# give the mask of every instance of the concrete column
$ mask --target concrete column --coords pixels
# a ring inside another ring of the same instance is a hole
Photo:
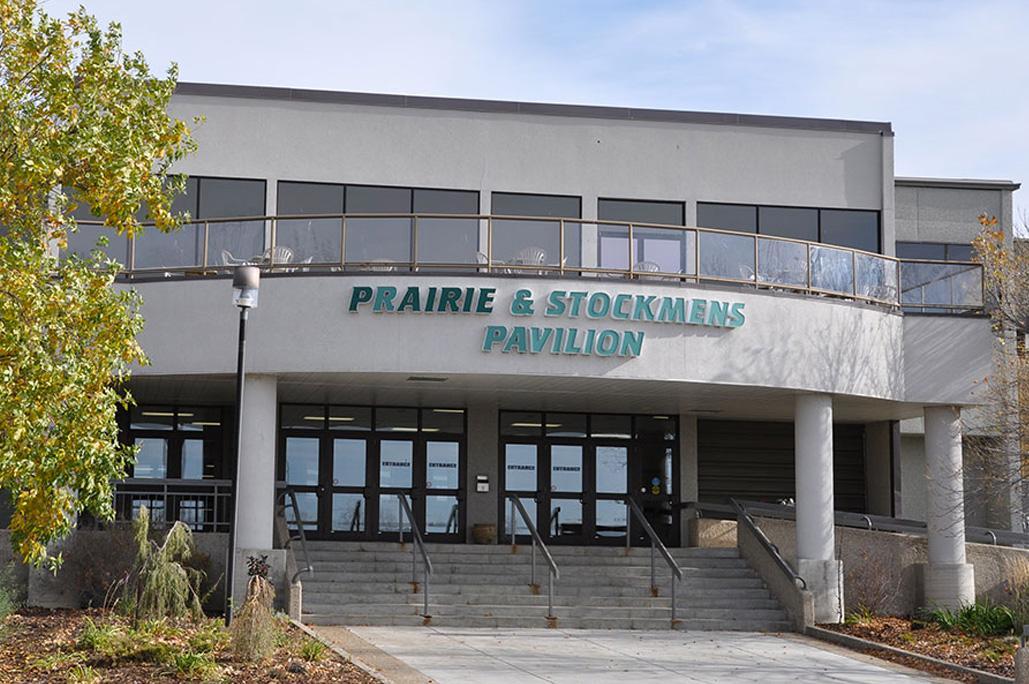
[[[797,571],[805,580],[808,590],[814,594],[816,621],[820,623],[837,623],[843,620],[843,596],[842,563],[835,559],[833,467],[832,398],[828,395],[802,395],[797,397],[795,405],[795,440]]]
[[[467,511],[466,515],[467,539],[471,541],[471,529],[474,524],[498,524],[499,470],[498,441],[498,409],[494,403],[469,405],[467,409],[468,441],[467,468]],[[485,476],[489,488],[488,492],[477,492],[478,476]]]
[[[695,502],[699,500],[698,459],[697,438],[697,415],[679,414],[679,489],[682,502]],[[690,511],[683,510],[680,529],[682,530],[683,546],[697,546],[699,542],[697,531],[697,520]]]
[[[953,609],[975,601],[975,592],[973,566],[966,563],[964,505],[960,411],[957,407],[927,407],[924,409],[927,487],[928,568],[926,573],[925,596],[927,606]]]

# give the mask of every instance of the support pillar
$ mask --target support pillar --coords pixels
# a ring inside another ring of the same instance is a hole
[[[953,609],[975,602],[974,567],[966,562],[963,478],[962,461],[962,435],[959,407],[942,407],[928,407],[924,408],[927,488],[928,565],[925,577],[925,598],[927,606]]]
[[[843,586],[842,563],[835,559],[833,460],[832,398],[828,395],[802,395],[797,397],[795,405],[795,443],[797,570],[814,596],[816,623],[840,623],[843,618]]]
[[[269,555],[268,561],[272,568],[270,576],[279,594],[283,595],[285,571],[285,552],[273,550],[277,409],[277,376],[271,375],[247,374],[243,406],[243,425],[238,476],[235,492],[238,501],[237,510],[233,592],[234,604],[239,607],[246,594],[247,556]]]
[[[697,434],[697,415],[682,413],[679,417],[679,484],[680,498],[683,503],[699,501],[698,457]],[[693,512],[685,509],[681,513],[680,526],[683,541],[682,546],[699,546],[699,522]]]

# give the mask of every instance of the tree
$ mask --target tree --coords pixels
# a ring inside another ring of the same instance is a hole
[[[171,230],[184,218],[171,213],[171,199],[185,181],[170,175],[170,167],[195,148],[187,124],[166,114],[177,76],[174,64],[163,79],[152,75],[142,53],[123,54],[118,24],[103,28],[82,8],[62,19],[46,16],[33,0],[0,0],[0,295],[0,487],[10,492],[13,511],[10,527],[15,548],[26,562],[58,568],[61,556],[48,553],[48,544],[69,533],[76,515],[85,509],[103,520],[113,517],[112,480],[122,477],[135,452],[118,441],[116,411],[132,400],[124,384],[132,365],[145,363],[145,356],[135,339],[142,326],[137,295],[112,288],[119,266],[95,250],[89,258],[57,258],[56,253],[77,226],[72,214],[76,202],[86,203],[113,233],[134,234],[141,229],[140,216],[145,212],[158,230]]]
[[[992,373],[985,382],[984,407],[969,414],[968,424],[981,434],[990,436],[971,441],[966,468],[982,490],[972,494],[999,509],[991,516],[992,524],[1022,531],[1025,480],[1024,473],[1029,436],[1029,360],[1025,335],[1029,328],[1029,251],[1025,240],[1008,238],[995,217],[983,215],[979,217],[982,230],[973,243],[977,259],[982,265],[987,307],[992,320],[996,343]]]

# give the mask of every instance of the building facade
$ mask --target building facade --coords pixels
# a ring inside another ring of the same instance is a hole
[[[124,417],[124,438],[140,446],[140,457],[119,501],[122,513],[158,500],[164,516],[224,527],[232,491],[238,497],[237,548],[272,549],[277,482],[295,491],[309,539],[393,539],[405,522],[396,494],[409,494],[415,520],[427,540],[467,543],[477,526],[510,525],[509,495],[519,496],[548,544],[649,544],[625,501],[632,496],[667,545],[689,544],[691,502],[796,501],[798,571],[814,589],[822,619],[838,619],[840,565],[834,550],[833,510],[923,519],[929,526],[928,599],[949,605],[970,599],[972,580],[963,542],[962,411],[980,404],[995,345],[983,307],[982,277],[969,252],[980,212],[997,216],[1010,235],[1012,182],[895,178],[893,132],[889,123],[680,112],[181,84],[171,106],[179,118],[206,117],[195,133],[200,149],[178,169],[191,177],[179,204],[195,221],[171,236],[152,232],[104,248],[128,265],[123,285],[141,293],[146,326],[140,340],[152,364],[135,372],[131,389],[139,405]],[[250,316],[239,478],[234,482],[232,425],[237,325],[229,278],[240,262],[263,265],[259,307]],[[92,249],[96,229],[84,225],[69,248]],[[1007,522],[1021,520],[1012,503]]]

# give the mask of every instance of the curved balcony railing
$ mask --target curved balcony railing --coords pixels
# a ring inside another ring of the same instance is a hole
[[[606,277],[673,282],[715,282],[839,297],[923,311],[969,311],[982,309],[981,269],[977,264],[905,261],[874,253],[825,244],[719,229],[546,217],[444,214],[328,214],[221,218],[193,222],[170,234],[149,230],[134,238],[113,240],[103,250],[126,265],[125,277],[131,279],[217,275],[243,263],[259,264],[277,273],[462,271],[475,273]],[[81,221],[78,244],[91,243],[89,232],[100,231],[100,223]]]

